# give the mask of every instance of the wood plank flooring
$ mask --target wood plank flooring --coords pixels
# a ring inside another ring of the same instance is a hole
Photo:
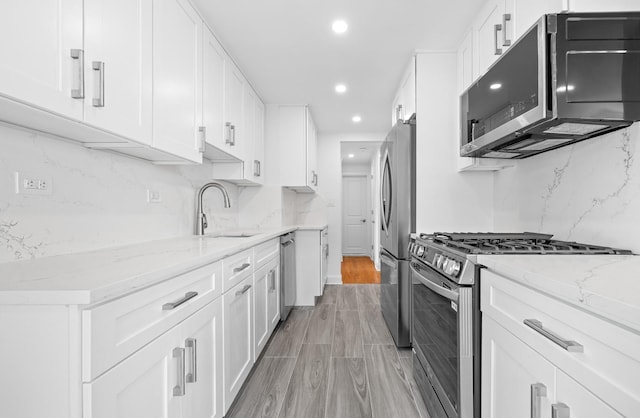
[[[379,297],[379,285],[328,285],[318,304],[312,308],[295,308],[287,320],[278,327],[236,401],[226,417],[305,417],[330,418],[339,417],[406,418],[416,417],[429,418],[411,375],[411,359],[409,350],[397,350],[380,312]]]
[[[344,256],[341,265],[342,282],[345,284],[380,284],[380,272],[376,270],[373,262],[369,256]]]

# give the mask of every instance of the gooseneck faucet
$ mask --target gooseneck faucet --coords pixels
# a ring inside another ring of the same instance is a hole
[[[197,195],[197,206],[196,229],[196,235],[203,235],[205,230],[208,225],[206,215],[204,214],[202,206],[203,194],[206,190],[212,187],[218,189],[222,193],[224,200],[224,208],[231,208],[230,199],[228,193],[224,186],[222,184],[215,182],[209,182],[202,186],[199,191]]]

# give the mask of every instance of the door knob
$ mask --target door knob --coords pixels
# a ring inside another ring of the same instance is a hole
[[[366,223],[366,219],[362,219],[361,222]]]

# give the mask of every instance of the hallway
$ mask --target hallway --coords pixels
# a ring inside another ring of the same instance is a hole
[[[343,256],[343,260],[341,264],[341,275],[343,284],[380,284],[380,272],[376,270],[373,262],[369,256]]]
[[[228,415],[232,417],[377,417],[428,418],[422,399],[417,394],[411,371],[411,350],[396,348],[381,314],[379,302],[379,285],[329,285],[316,307],[299,307],[294,309],[285,323],[281,323],[268,344],[262,356]]]

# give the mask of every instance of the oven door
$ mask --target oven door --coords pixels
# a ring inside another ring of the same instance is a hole
[[[413,345],[417,356],[448,418],[473,418],[473,369],[472,288],[460,286],[446,278],[428,266],[412,260],[410,264],[413,299]]]

